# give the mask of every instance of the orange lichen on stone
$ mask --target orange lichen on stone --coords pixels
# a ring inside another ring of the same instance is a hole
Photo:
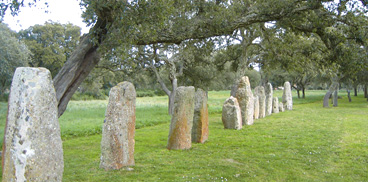
[[[191,132],[193,123],[194,103],[194,87],[179,87],[177,90],[177,94],[175,98],[174,105],[174,110],[171,121],[167,147],[169,150],[174,149],[178,150],[183,149],[187,149],[191,148]]]

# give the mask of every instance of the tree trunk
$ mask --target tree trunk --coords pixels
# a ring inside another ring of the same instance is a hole
[[[303,86],[302,91],[302,98],[305,99],[305,88]]]
[[[338,105],[338,88],[336,88],[335,92],[334,90],[333,99],[333,107],[337,107]]]
[[[300,91],[301,90],[297,89],[297,94],[299,100],[300,98]]]
[[[88,75],[94,67],[99,63],[100,57],[97,51],[98,46],[94,46],[91,42],[91,38],[89,34],[88,36],[83,37],[80,43],[69,59],[67,61],[62,68],[58,73],[53,80],[57,98],[58,104],[58,112],[59,118],[63,114],[66,108],[68,103],[72,96],[80,85]]]
[[[367,84],[365,84],[364,89],[364,98],[368,98],[368,95]]]
[[[324,97],[323,103],[323,107],[329,107],[329,99],[331,95],[336,89],[338,87],[338,83],[337,82],[333,82],[329,88],[329,89],[328,91]]]
[[[351,95],[350,96],[350,91],[351,90],[347,89],[348,97],[349,102],[352,102]]]
[[[169,115],[172,115],[174,111],[174,103],[176,95],[177,83],[177,79],[174,79],[172,82],[172,90],[169,96],[169,102],[168,109]]]
[[[107,33],[106,26],[108,22],[105,20],[99,18],[94,26],[90,32],[96,32],[94,33],[85,34],[81,39],[79,44],[61,69],[58,73],[53,80],[57,98],[58,104],[58,115],[59,117],[63,114],[66,109],[68,103],[75,92],[92,70],[96,66],[100,60],[100,56],[97,50],[102,43]],[[94,43],[93,39],[98,42]]]
[[[329,102],[328,104],[329,100],[330,96],[331,96],[332,92],[328,91],[324,97],[323,103],[323,107],[329,107]]]
[[[354,86],[354,96],[357,96],[357,92],[358,92],[357,86]]]

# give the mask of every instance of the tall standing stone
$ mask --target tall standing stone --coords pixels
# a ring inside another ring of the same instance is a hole
[[[259,98],[259,118],[264,118],[266,115],[266,100],[265,91],[263,86],[257,86],[255,89],[255,93]]]
[[[284,89],[282,99],[283,105],[285,110],[292,110],[293,104],[292,99],[291,86],[289,82],[285,82],[284,85]]]
[[[255,94],[254,99],[254,119],[259,119],[259,96]]]
[[[265,88],[266,102],[266,116],[271,115],[273,110],[273,105],[272,107],[273,99],[273,89],[271,83],[267,83]]]
[[[181,86],[183,87],[178,87],[176,91],[177,91],[174,103],[174,109],[171,121],[167,147],[169,150],[174,149],[187,149],[191,148],[191,131],[193,123],[194,109],[194,96],[195,90],[193,86],[185,87]]]
[[[135,132],[135,119],[136,92],[133,84],[129,82],[123,82],[110,89],[109,100],[106,111],[104,123],[102,131],[101,150],[100,167],[106,170],[119,169],[123,167],[129,166],[133,166],[135,164],[134,157],[134,148],[135,142],[134,138]]]
[[[279,104],[278,97],[273,97],[272,110],[273,113],[279,113]]]
[[[282,102],[279,102],[279,112],[284,112],[284,107]]]
[[[236,98],[232,96],[229,97],[224,103],[222,110],[222,121],[225,129],[235,129],[237,130],[242,129],[242,123],[241,110],[239,106],[238,102]]]
[[[192,135],[192,142],[199,143],[204,143],[208,138],[209,132],[208,128],[209,124],[208,117],[207,97],[207,93],[203,90],[199,88],[198,88],[196,92],[195,93],[194,116],[193,120]]]
[[[250,84],[249,79],[247,76],[243,76],[239,82],[238,87],[236,94],[236,97],[239,103],[241,110],[243,125],[251,125],[253,124],[254,102],[253,94],[252,93]]]
[[[60,135],[60,129],[58,119],[57,103],[55,91],[50,72],[44,68],[29,68],[21,67],[16,69],[12,82],[8,105],[8,112],[4,138],[3,151],[3,163],[2,168],[3,170],[2,181],[58,181],[62,182],[63,166],[64,168],[62,143]]]

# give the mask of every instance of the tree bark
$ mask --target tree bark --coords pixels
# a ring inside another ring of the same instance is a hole
[[[357,91],[358,93],[357,87],[358,86],[354,86],[354,96],[357,96]]]
[[[351,96],[350,93],[351,92],[348,88],[347,90],[349,103],[350,102],[352,102]]]
[[[364,98],[368,98],[368,95],[367,84],[365,84],[364,89]]]
[[[75,92],[88,75],[97,64],[100,60],[100,55],[97,50],[102,43],[106,36],[107,32],[106,27],[107,21],[99,18],[94,26],[91,31],[92,33],[86,34],[82,37],[80,42],[69,58],[53,80],[57,98],[58,104],[58,115],[59,117],[63,114],[66,109],[68,103]],[[93,44],[93,38],[96,41]]]
[[[77,49],[73,52],[71,56],[53,80],[57,98],[58,104],[58,112],[59,118],[63,114],[66,108],[68,103],[72,96],[79,86],[88,75],[94,67],[98,64],[100,57],[97,51],[98,46],[94,46],[91,42],[91,38],[88,34],[87,36],[83,37]]]
[[[174,111],[174,103],[176,95],[177,83],[177,79],[174,79],[172,82],[172,90],[170,95],[169,96],[169,102],[168,109],[169,115],[172,115]]]
[[[337,82],[333,82],[329,88],[329,89],[328,91],[324,97],[323,103],[323,107],[329,107],[329,99],[331,95],[336,89],[338,87],[338,83]]]
[[[302,98],[305,99],[305,88],[303,86],[302,91]]]
[[[333,99],[333,107],[337,107],[338,105],[338,88],[336,88],[335,92],[334,90]]]
[[[297,92],[298,99],[300,99],[300,91],[301,90],[297,89],[296,88]]]

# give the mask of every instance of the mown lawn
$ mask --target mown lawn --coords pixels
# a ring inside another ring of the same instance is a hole
[[[66,112],[60,119],[64,150],[64,158],[65,164],[63,181],[71,182],[78,181],[219,181],[368,181],[368,102],[361,95],[353,98],[353,102],[349,103],[343,91],[339,94],[344,97],[339,100],[339,107],[322,108],[323,91],[308,91],[306,99],[294,99],[294,110],[276,114],[255,121],[254,125],[246,127],[242,130],[224,130],[221,120],[221,110],[223,102],[229,95],[229,91],[209,92],[210,133],[208,142],[204,144],[193,144],[192,149],[181,151],[170,151],[166,149],[170,118],[167,114],[167,97],[149,97],[137,99],[137,123],[135,153],[135,160],[136,164],[133,171],[120,170],[114,171],[105,171],[99,167],[101,128],[107,101],[74,101],[70,103]],[[4,127],[6,111],[6,103],[0,103],[0,127]],[[281,91],[274,94],[281,99]],[[1,139],[4,132],[0,129]]]

